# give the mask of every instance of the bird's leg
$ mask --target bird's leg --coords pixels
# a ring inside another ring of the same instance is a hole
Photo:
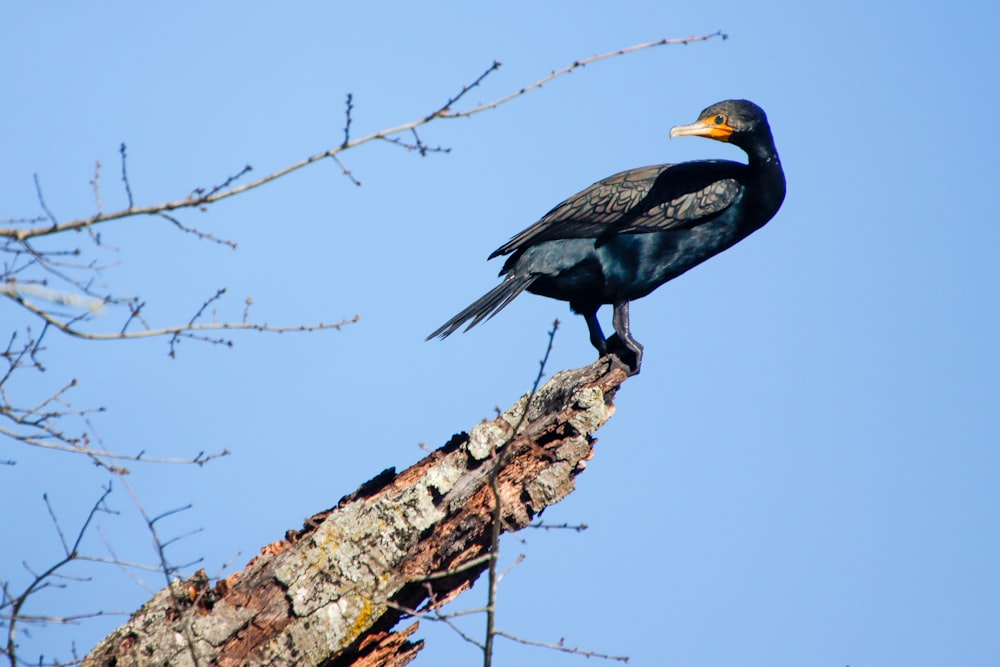
[[[593,306],[583,307],[578,308],[574,306],[573,309],[584,317],[588,327],[591,342],[601,357],[607,353],[607,346],[604,334],[597,317],[598,305]]]
[[[628,366],[630,375],[637,375],[640,369],[643,351],[643,346],[636,341],[632,336],[629,329],[629,301],[614,304],[613,319],[613,325],[616,333],[606,341],[607,351],[612,353]]]

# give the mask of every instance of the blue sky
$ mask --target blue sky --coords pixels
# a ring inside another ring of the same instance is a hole
[[[634,665],[907,666],[1000,664],[1000,506],[996,478],[1000,469],[999,230],[993,203],[997,169],[1000,63],[994,3],[843,2],[816,6],[722,1],[711,4],[657,2],[361,3],[247,7],[246,3],[108,4],[54,8],[20,2],[0,9],[0,70],[6,98],[0,130],[0,218],[38,215],[32,175],[39,174],[48,205],[63,220],[93,212],[93,164],[100,159],[105,209],[126,205],[117,179],[119,143],[128,144],[130,181],[138,204],[153,204],[220,182],[249,162],[261,176],[342,141],[344,95],[353,93],[355,137],[415,119],[436,108],[496,60],[504,63],[468,101],[491,101],[579,58],[651,40],[726,31],[729,40],[654,49],[589,66],[492,112],[423,128],[421,139],[453,150],[423,158],[386,144],[369,144],[342,156],[364,186],[355,188],[329,160],[183,221],[240,243],[236,252],[187,236],[154,219],[107,224],[104,250],[72,238],[108,268],[100,277],[117,293],[142,295],[154,325],[183,321],[220,286],[231,291],[218,316],[237,320],[249,295],[257,318],[277,325],[362,317],[340,333],[236,336],[233,350],[187,343],[171,361],[165,342],[87,343],[49,335],[46,374],[24,377],[18,389],[34,398],[75,377],[74,405],[107,407],[93,424],[107,448],[176,456],[228,448],[234,455],[202,468],[135,465],[130,481],[152,515],[191,502],[193,508],[163,523],[168,534],[204,529],[172,547],[176,563],[202,556],[210,575],[239,569],[257,550],[389,465],[401,467],[513,401],[530,387],[553,318],[561,319],[549,371],[585,365],[594,359],[583,322],[562,303],[526,294],[488,324],[440,343],[423,338],[494,284],[499,264],[487,254],[564,198],[599,179],[628,167],[714,157],[743,159],[736,148],[694,138],[668,140],[667,131],[719,99],[749,97],[767,110],[789,183],[785,205],[769,225],[739,245],[632,305],[633,333],[647,347],[642,374],[627,381],[577,492],[545,514],[546,521],[589,524],[585,533],[533,532],[504,542],[504,557],[527,556],[501,586],[499,627],[529,637],[631,656]],[[46,491],[67,527],[79,522],[108,477],[83,460],[4,444],[0,456],[19,463],[0,469],[0,574],[23,585],[22,559],[39,568],[59,555],[41,496]],[[76,569],[95,579],[38,597],[33,613],[134,610],[149,595],[118,569]],[[151,562],[148,536],[118,483],[100,527],[123,559]],[[67,628],[33,629],[24,654],[67,657],[71,641],[83,650],[124,619],[115,617]],[[475,664],[476,650],[425,622],[423,664]],[[500,643],[498,663],[580,664],[581,658]],[[9,330],[24,325],[21,314],[0,303],[0,317]],[[108,553],[95,532],[85,544],[92,554]],[[122,321],[111,313],[94,324],[115,331]]]

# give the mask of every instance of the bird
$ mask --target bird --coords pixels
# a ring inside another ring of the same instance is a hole
[[[465,331],[498,313],[524,291],[568,302],[572,311],[584,317],[591,342],[601,357],[611,353],[625,365],[629,376],[639,373],[644,347],[633,338],[629,325],[629,304],[747,237],[770,221],[783,203],[786,189],[785,177],[764,110],[749,100],[723,100],[704,109],[694,123],[671,127],[669,137],[698,136],[732,144],[746,152],[748,163],[726,160],[703,160],[635,168],[612,175],[571,196],[490,254],[488,259],[508,255],[499,274],[503,281],[426,337],[444,339],[468,322]],[[601,305],[612,305],[614,334],[606,339],[596,315]]]

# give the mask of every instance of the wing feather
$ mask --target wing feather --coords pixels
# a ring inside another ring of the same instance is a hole
[[[657,165],[620,172],[594,184],[556,206],[537,222],[521,232],[491,254],[490,258],[511,253],[523,248],[545,241],[570,238],[597,238],[598,242],[616,234],[641,233],[693,227],[714,218],[729,207],[742,191],[742,176],[747,167],[741,163],[726,161],[699,161],[672,165]]]

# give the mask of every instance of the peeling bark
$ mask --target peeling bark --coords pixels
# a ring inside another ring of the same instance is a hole
[[[396,624],[407,616],[397,608],[416,609],[431,600],[440,605],[466,591],[486,568],[495,500],[489,477],[496,471],[505,532],[522,529],[547,506],[559,501],[574,489],[574,479],[594,452],[592,434],[613,415],[612,397],[627,375],[607,357],[590,366],[557,374],[532,397],[525,395],[496,420],[482,422],[399,474],[387,469],[333,507],[310,518],[300,531],[289,531],[284,539],[267,546],[245,568],[212,586],[202,572],[186,581],[176,581],[155,595],[122,626],[103,640],[83,661],[85,667],[118,667],[150,665],[235,667],[239,665],[303,665],[397,667],[413,661],[424,642],[409,640],[418,623],[397,631]]]

